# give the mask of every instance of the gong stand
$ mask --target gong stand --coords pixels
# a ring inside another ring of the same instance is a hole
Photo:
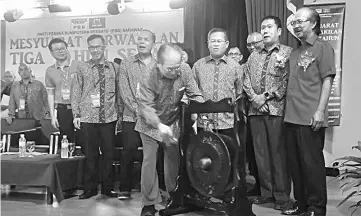
[[[170,199],[165,208],[159,211],[159,215],[164,216],[181,214],[201,210],[206,208],[222,212],[230,213],[236,208],[238,196],[237,192],[239,178],[238,167],[238,154],[240,144],[238,134],[238,126],[237,122],[238,116],[238,108],[237,103],[233,103],[229,97],[218,102],[208,101],[204,103],[200,103],[193,101],[188,105],[184,104],[181,105],[180,132],[181,135],[179,140],[180,160],[179,174],[176,180],[177,186],[170,194]],[[236,140],[226,136],[206,130],[199,131],[195,136],[190,129],[191,125],[190,114],[195,113],[227,113],[234,113],[234,131]],[[216,202],[210,201],[212,197],[222,201]],[[201,148],[203,152],[207,152],[207,154],[198,153]],[[207,171],[212,168],[212,172]]]

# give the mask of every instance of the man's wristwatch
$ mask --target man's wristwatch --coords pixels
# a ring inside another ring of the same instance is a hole
[[[273,94],[268,92],[265,92],[264,95],[268,101],[270,99],[273,97]]]

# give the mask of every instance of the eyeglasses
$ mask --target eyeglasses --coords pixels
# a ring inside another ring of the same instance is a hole
[[[247,47],[251,47],[257,45],[258,43],[264,41],[262,40],[258,40],[260,41],[255,41],[247,43]]]
[[[92,51],[96,50],[100,50],[104,48],[104,46],[89,46],[88,49]]]
[[[219,44],[227,42],[224,40],[208,40],[208,43],[214,44],[217,43]]]
[[[163,69],[167,72],[174,72],[179,73],[181,71],[181,67],[179,65],[178,67],[170,68],[165,68]]]
[[[64,48],[56,48],[51,51],[58,52],[63,52],[67,50],[67,49],[63,47]]]
[[[229,56],[240,56],[242,54],[240,53],[228,53]]]
[[[298,25],[300,25],[310,20],[294,20],[289,23],[293,26]]]

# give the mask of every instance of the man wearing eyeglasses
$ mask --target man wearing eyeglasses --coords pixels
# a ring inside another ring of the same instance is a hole
[[[118,199],[129,199],[131,196],[132,186],[133,166],[138,147],[142,146],[142,142],[138,132],[134,130],[137,116],[138,104],[137,99],[140,83],[149,76],[150,70],[157,63],[151,52],[156,40],[155,34],[148,30],[144,30],[138,33],[136,42],[138,51],[138,54],[122,61],[120,68],[119,79],[122,84],[120,86],[120,92],[122,100],[124,104],[124,111],[122,114],[122,139],[123,149],[121,152],[121,176],[120,174],[121,182],[120,189],[121,193],[119,194]]]
[[[103,36],[99,35],[92,35],[87,38],[88,49],[91,55],[91,59],[85,63],[81,63],[78,67],[72,91],[71,103],[74,117],[73,123],[75,128],[82,130],[84,145],[84,153],[86,157],[84,168],[84,193],[79,196],[79,199],[87,199],[97,194],[98,176],[98,159],[100,155],[99,148],[102,155],[102,166],[100,171],[101,175],[101,193],[109,197],[117,197],[117,193],[113,192],[113,180],[111,176],[116,123],[119,115],[123,111],[119,95],[119,65],[109,61],[105,57],[105,40]]]
[[[285,114],[288,160],[294,185],[294,196],[297,201],[297,205],[294,208],[284,211],[284,214],[291,215],[299,214],[303,216],[326,216],[327,195],[325,161],[323,153],[325,134],[325,130],[328,125],[327,105],[331,90],[333,79],[336,74],[334,55],[334,51],[330,44],[318,38],[321,33],[320,24],[320,16],[314,9],[308,8],[301,8],[295,14],[295,20],[291,23],[293,27],[295,34],[301,41],[301,46],[292,52],[290,58],[290,75],[287,92],[287,98]]]
[[[247,48],[251,54],[254,50],[259,50],[263,49],[264,46],[263,41],[263,36],[258,32],[254,32],[250,34],[249,34],[247,38]]]
[[[280,18],[273,16],[267,16],[262,19],[261,26],[261,33],[263,37],[264,49],[253,51],[244,67],[245,71],[245,76],[244,89],[251,103],[250,109],[248,113],[252,136],[260,184],[261,194],[262,195],[253,200],[255,204],[273,203],[276,210],[283,210],[289,206],[290,196],[290,185],[288,171],[286,165],[286,148],[283,135],[283,126],[284,104],[287,85],[288,70],[286,63],[293,48],[280,44],[279,39],[282,32],[282,28]]]
[[[139,98],[139,110],[135,130],[139,132],[143,145],[143,159],[141,177],[141,185],[142,201],[143,207],[141,212],[141,216],[154,216],[156,211],[155,205],[162,201],[159,189],[158,178],[156,167],[158,145],[163,145],[164,151],[164,174],[167,193],[174,190],[176,186],[176,178],[178,174],[179,162],[179,150],[178,141],[180,134],[179,118],[180,102],[185,93],[190,100],[195,100],[199,102],[205,102],[195,81],[193,74],[189,66],[182,62],[182,51],[177,45],[171,44],[162,44],[157,53],[157,64],[152,66],[149,76],[145,81],[140,83]]]
[[[243,58],[243,56],[238,47],[234,47],[230,48],[228,52],[228,56],[237,62],[241,64],[241,62]]]
[[[208,47],[210,55],[200,59],[193,65],[193,72],[196,76],[196,80],[205,100],[219,101],[225,98],[231,98],[234,102],[242,97],[243,89],[243,70],[240,64],[232,59],[226,56],[226,51],[229,45],[227,33],[223,28],[215,28],[210,30],[207,36],[208,40]],[[214,123],[209,125],[210,129],[219,131],[217,132],[230,137],[237,141],[234,131],[234,119],[235,117],[233,113],[209,113],[205,114],[201,114],[202,118],[206,118]],[[250,203],[248,203],[245,179],[245,166],[244,161],[245,157],[244,146],[241,145],[239,156],[239,161],[238,166],[240,177],[239,185],[237,193],[240,199],[236,209],[233,211],[243,215],[253,215]],[[202,124],[202,121],[197,121],[200,129],[208,128],[208,126]]]
[[[74,136],[73,115],[71,107],[71,89],[72,91],[73,80],[77,70],[77,66],[79,65],[79,61],[73,60],[69,58],[67,47],[68,47],[67,43],[61,38],[53,38],[49,43],[48,47],[52,56],[56,60],[55,64],[51,65],[46,69],[45,78],[45,85],[47,89],[48,95],[48,101],[50,112],[52,126],[60,131],[60,137],[67,135],[68,142],[74,142]],[[55,108],[57,112],[55,116]]]

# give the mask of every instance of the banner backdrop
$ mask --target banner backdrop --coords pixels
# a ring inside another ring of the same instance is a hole
[[[1,76],[2,78],[4,71],[5,73],[5,62],[4,58],[5,54],[5,22],[4,20],[0,20],[0,66]]]
[[[313,8],[320,14],[321,20],[321,30],[322,32],[320,38],[328,42],[333,48],[335,52],[335,61],[337,74],[334,80],[328,105],[329,118],[328,121],[330,126],[340,126],[341,110],[341,95],[342,73],[342,66],[343,44],[343,36],[345,9],[345,4],[327,5],[310,5],[309,7]]]
[[[32,69],[37,80],[44,81],[45,73],[46,68],[55,62],[54,61],[47,46],[51,39],[57,37],[62,37],[68,44],[71,58],[77,60],[85,61],[90,59],[90,55],[87,50],[87,45],[86,38],[92,34],[100,34],[104,36],[106,41],[106,55],[107,59],[112,60],[115,58],[125,58],[137,53],[136,45],[137,33],[143,29],[148,29],[156,34],[156,41],[157,45],[153,51],[153,54],[159,45],[165,42],[183,42],[184,37],[183,20],[183,10],[170,10],[172,11],[128,14],[123,14],[116,16],[66,17],[52,17],[44,19],[39,19],[19,20],[13,23],[6,23],[6,40],[5,67],[17,73],[17,68],[20,63],[27,63]]]

